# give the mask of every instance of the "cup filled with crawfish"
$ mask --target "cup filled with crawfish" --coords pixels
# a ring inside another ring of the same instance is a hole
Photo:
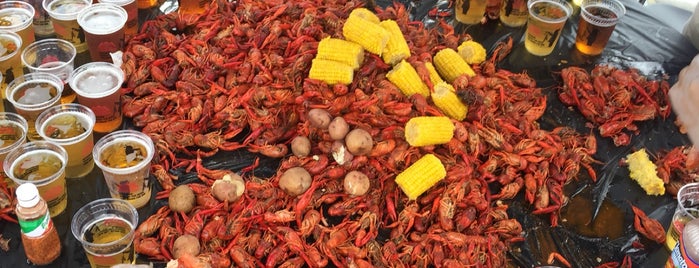
[[[111,267],[117,264],[132,264],[135,260],[135,256],[133,244],[135,233],[135,228],[139,221],[138,213],[135,207],[125,200],[110,198],[105,198],[92,201],[79,209],[73,216],[71,224],[72,235],[81,243],[86,254],[91,267]]]
[[[107,133],[120,128],[122,121],[121,99],[122,93],[120,89],[125,78],[124,73],[121,68],[111,63],[105,62],[89,62],[75,69],[71,74],[69,80],[69,84],[77,94],[77,102],[90,108],[94,113],[96,117],[96,122],[94,127],[94,131],[102,133]]]
[[[95,123],[95,115],[88,107],[78,104],[64,104],[49,108],[39,115],[35,123],[35,127],[40,136],[45,140],[53,142],[60,145],[66,150],[68,157],[66,168],[66,178],[77,178],[82,177],[90,173],[94,166],[92,150],[94,144],[93,135],[93,127]]]
[[[9,152],[17,148],[26,142],[27,127],[27,121],[21,116],[15,113],[4,112],[0,112],[0,161],[4,161],[4,160]],[[13,185],[14,183],[4,172],[4,170],[0,170],[0,174],[8,185]]]
[[[72,43],[75,47],[78,53],[86,52],[88,50],[84,32],[77,21],[77,15],[84,9],[88,7],[92,4],[92,0],[43,0],[42,5],[44,9],[49,15],[53,24],[55,33],[57,38],[65,40]]]
[[[564,26],[573,11],[571,6],[566,0],[530,0],[528,3],[529,16],[526,29],[524,45],[527,51],[532,54],[538,56],[547,56],[552,52],[556,46]]]
[[[123,50],[124,42],[124,32],[128,14],[124,8],[110,3],[99,3],[94,4],[80,12],[77,17],[78,24],[84,30],[90,56],[93,61],[112,62],[111,53]]]
[[[17,186],[26,183],[32,183],[37,186],[40,195],[47,203],[50,215],[54,217],[64,212],[67,206],[67,193],[66,186],[65,171],[67,160],[67,153],[60,145],[47,141],[35,141],[22,144],[17,148],[9,152],[3,162],[3,168],[5,173]]]
[[[127,201],[137,208],[144,206],[149,202],[152,190],[149,178],[150,174],[150,163],[154,154],[154,144],[150,137],[138,131],[128,130],[121,130],[110,133],[99,140],[95,145],[93,149],[93,154],[94,160],[97,165],[103,172],[105,181],[109,189],[110,195],[114,198],[122,199]]]
[[[41,140],[42,138],[38,133],[35,127],[35,122],[38,116],[45,110],[58,104],[63,90],[63,81],[56,75],[49,73],[29,73],[16,78],[8,84],[5,93],[9,102],[13,105],[15,111],[26,119],[28,124],[28,131],[27,138],[30,140]]]
[[[75,94],[68,84],[68,79],[74,67],[74,61],[77,54],[77,50],[72,43],[61,39],[52,38],[50,39],[44,39],[30,44],[21,52],[21,61],[31,73],[39,72],[43,72],[55,74],[63,80],[64,88],[61,99],[61,103],[72,103],[75,99]]]
[[[580,17],[578,27],[575,44],[577,49],[584,54],[593,55],[598,55],[602,53],[614,30],[617,23],[624,15],[626,11],[624,6],[619,0],[584,0],[581,5]]]

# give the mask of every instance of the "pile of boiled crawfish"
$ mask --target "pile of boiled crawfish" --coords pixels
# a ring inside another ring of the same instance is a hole
[[[392,68],[375,55],[368,54],[351,85],[329,85],[306,78],[319,40],[327,36],[342,38],[342,23],[352,10],[365,4],[351,1],[276,0],[268,1],[214,1],[205,14],[197,15],[165,14],[145,23],[140,32],[127,43],[122,66],[128,80],[123,113],[155,141],[159,154],[151,169],[164,191],[157,196],[167,196],[179,179],[170,171],[181,167],[196,174],[203,183],[188,184],[197,194],[197,205],[191,213],[177,213],[164,206],[137,227],[135,245],[136,252],[153,260],[172,260],[173,240],[186,233],[198,238],[203,249],[197,258],[214,267],[298,266],[379,267],[448,266],[503,267],[509,262],[506,255],[510,244],[524,240],[521,224],[507,215],[507,201],[522,193],[533,214],[548,216],[553,227],[558,224],[558,212],[567,201],[562,186],[586,170],[594,181],[596,142],[594,134],[583,135],[566,126],[544,131],[536,122],[545,112],[547,98],[526,73],[514,73],[494,67],[512,46],[511,40],[500,45],[489,61],[475,67],[476,77],[462,76],[453,83],[460,97],[470,106],[467,119],[455,123],[455,135],[449,144],[417,148],[407,145],[402,128],[412,116],[443,115],[421,95],[406,97],[384,76]],[[209,170],[201,163],[220,151],[243,150],[282,160],[277,173],[268,179],[252,176],[255,164],[240,171],[247,184],[243,197],[232,203],[221,203],[212,197],[209,186],[231,170]],[[439,50],[446,47],[454,49],[470,36],[456,34],[446,22],[428,30],[419,22],[411,20],[403,4],[374,9],[380,18],[396,20],[412,51],[409,62],[420,67]],[[332,142],[327,133],[309,126],[307,115],[312,108],[324,108],[334,116],[341,116],[354,128],[366,129],[376,141],[371,153],[340,165],[329,157]],[[395,176],[427,152],[438,156],[447,170],[447,177],[416,200],[408,200],[394,182]],[[297,197],[289,196],[277,186],[280,175],[289,167],[303,166],[314,178],[309,190]],[[343,192],[342,177],[351,170],[363,171],[373,182],[368,194],[354,197]],[[288,142],[297,135],[308,136],[313,143],[311,157],[289,156]],[[626,122],[635,115],[617,119]]]

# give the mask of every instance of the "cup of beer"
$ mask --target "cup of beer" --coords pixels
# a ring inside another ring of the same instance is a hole
[[[71,103],[75,100],[76,96],[68,83],[69,76],[74,67],[74,61],[77,54],[77,51],[73,44],[62,39],[50,38],[37,41],[29,45],[22,51],[21,56],[22,62],[31,73],[38,72],[51,73],[61,78],[64,86],[60,102],[64,104]]]
[[[109,3],[117,5],[122,7],[126,10],[127,14],[127,19],[124,30],[125,40],[127,40],[131,37],[137,34],[138,30],[138,10],[136,0],[99,0],[100,3]]]
[[[588,55],[597,55],[601,54],[610,38],[618,21],[625,15],[626,10],[624,5],[619,0],[585,0],[581,3],[580,10],[580,16],[575,44],[576,48],[581,52]]]
[[[1,87],[0,88],[3,99],[6,99],[5,89],[9,83],[10,83],[17,77],[24,75],[24,73],[20,57],[21,52],[22,40],[18,34],[6,31],[0,31],[0,72],[3,78]]]
[[[121,86],[124,81],[124,74],[121,68],[111,63],[105,62],[91,62],[83,65],[77,68],[71,73],[70,81],[71,87],[78,93],[77,102],[88,107],[95,113],[96,119],[94,131],[102,133],[107,133],[118,129],[122,123],[121,98],[122,94],[121,90]]]
[[[525,36],[525,47],[528,52],[537,56],[546,56],[550,54],[556,46],[562,30],[567,20],[570,16],[572,12],[572,7],[566,0],[530,0],[528,3],[529,16]]]
[[[42,5],[49,15],[53,24],[56,37],[70,42],[74,45],[78,53],[86,52],[88,50],[84,31],[77,22],[77,17],[78,13],[92,4],[92,0],[43,0]]]
[[[16,78],[8,84],[5,93],[9,102],[14,106],[15,111],[26,119],[28,123],[28,131],[27,138],[30,140],[41,140],[42,138],[37,132],[35,125],[35,121],[40,114],[47,109],[58,104],[63,88],[63,81],[55,75],[50,73],[29,73]]]
[[[154,146],[153,142],[149,136],[141,132],[132,130],[120,130],[111,133],[100,139],[95,145],[93,151],[93,156],[96,164],[103,172],[104,178],[112,197],[122,199],[127,201],[137,208],[144,206],[150,201],[151,193],[151,187],[149,178],[150,174],[150,164],[154,154]]]
[[[75,238],[81,243],[86,254],[91,267],[111,267],[117,264],[132,264],[135,260],[135,253],[133,244],[135,229],[138,224],[139,217],[136,208],[129,203],[123,200],[111,198],[105,198],[92,201],[83,206],[73,215],[71,223],[71,231]]]
[[[527,0],[504,0],[499,14],[499,18],[502,24],[511,27],[519,27],[524,25],[527,21],[529,15],[527,5]]]
[[[46,141],[32,141],[24,144],[9,152],[3,162],[3,168],[5,173],[16,185],[20,185],[24,183],[32,183],[36,185],[39,191],[40,196],[47,202],[50,215],[53,217],[62,213],[67,208],[67,197],[65,173],[65,169],[67,161],[67,153],[60,145]]]
[[[66,151],[68,156],[65,173],[67,178],[77,178],[82,177],[90,173],[94,166],[92,150],[94,144],[93,135],[93,127],[95,123],[95,115],[88,107],[78,104],[71,103],[50,107],[40,114],[37,118],[35,124],[38,133],[43,139],[61,145]]]
[[[16,33],[22,38],[22,44],[29,44],[35,41],[35,36],[33,22],[35,11],[34,7],[30,3],[23,1],[4,1],[0,3],[0,22],[0,31],[8,31]]]
[[[455,17],[458,22],[465,24],[475,24],[480,23],[485,15],[487,0],[456,0],[454,5]]]
[[[16,113],[0,112],[0,160],[4,161],[8,153],[26,142],[27,127],[27,121],[22,117]],[[0,174],[8,185],[12,185],[15,183],[5,174],[3,169]]]
[[[123,50],[124,42],[124,28],[128,15],[125,9],[119,6],[113,4],[97,3],[81,11],[77,16],[78,23],[84,30],[88,47],[92,61],[113,62],[110,53]]]

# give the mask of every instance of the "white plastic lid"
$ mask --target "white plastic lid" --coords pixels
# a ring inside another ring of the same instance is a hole
[[[25,183],[16,188],[16,192],[17,200],[19,206],[24,207],[32,207],[39,203],[40,198],[39,193],[37,188],[34,184],[30,183]]]

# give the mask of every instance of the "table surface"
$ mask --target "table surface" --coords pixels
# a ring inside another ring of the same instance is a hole
[[[582,66],[588,68],[600,63],[611,63],[624,67],[634,67],[651,76],[666,74],[674,79],[681,68],[689,63],[698,52],[676,29],[677,25],[668,25],[636,1],[623,0],[628,13],[622,18],[602,55],[594,57],[582,55],[573,47],[578,18],[577,12],[568,20],[555,50],[551,55],[544,57],[533,56],[524,49],[522,36],[524,32],[524,27],[514,28],[504,27],[495,20],[479,25],[456,25],[457,32],[470,34],[475,40],[481,42],[490,52],[496,43],[510,36],[514,41],[513,51],[498,67],[516,72],[525,71],[537,80],[538,87],[549,88],[557,83],[556,73],[567,66]],[[610,164],[603,167],[597,166],[600,179],[596,185],[583,180],[569,185],[567,190],[572,200],[580,200],[584,202],[573,202],[562,212],[593,208],[596,200],[604,204],[598,217],[590,220],[587,226],[604,226],[603,215],[607,207],[628,208],[627,200],[644,210],[648,215],[659,220],[667,227],[676,203],[671,197],[647,197],[628,177],[628,171],[618,167],[618,159],[631,149],[644,147],[653,152],[689,143],[684,135],[679,134],[671,119],[664,121],[657,120],[639,125],[643,134],[632,137],[632,145],[622,148],[614,147],[609,140],[598,139],[599,149],[596,158]],[[613,256],[617,258],[626,254],[634,256],[634,267],[660,267],[667,258],[667,253],[661,245],[649,245],[643,250],[636,250],[627,246],[634,237],[631,215],[623,209],[623,235],[617,238],[586,236],[581,235],[583,230],[564,224],[555,228],[548,227],[547,221],[531,215],[525,210],[513,203],[510,213],[520,221],[527,232],[525,242],[516,245],[511,256],[517,265],[528,268],[537,265],[544,251],[543,240],[553,240],[551,246],[566,256],[577,267],[590,267],[598,256]],[[73,214],[84,204],[99,198],[109,197],[100,169],[95,167],[87,177],[67,180],[69,204],[64,213],[53,218],[62,241],[63,248],[60,258],[48,267],[89,267],[84,251],[70,232],[70,221]],[[0,251],[0,267],[28,267],[16,224],[0,221],[0,234],[11,239],[9,252]],[[584,127],[584,120],[577,113],[566,108],[554,97],[548,97],[550,103],[541,124],[544,128],[556,125],[569,125],[581,131],[590,131]],[[403,2],[410,7],[415,20],[421,20],[427,25],[433,24],[436,19],[426,16],[428,10],[435,8],[446,8],[447,1],[421,1]],[[150,204],[138,210],[141,222],[159,205],[153,199]],[[160,10],[140,10],[141,21],[159,14]],[[240,154],[233,157],[241,161],[238,168],[245,166],[252,158]],[[173,9],[168,0],[162,7],[167,12]],[[95,134],[95,142],[104,135]],[[375,1],[380,5],[386,5],[385,1]],[[85,60],[76,63],[83,64]]]

